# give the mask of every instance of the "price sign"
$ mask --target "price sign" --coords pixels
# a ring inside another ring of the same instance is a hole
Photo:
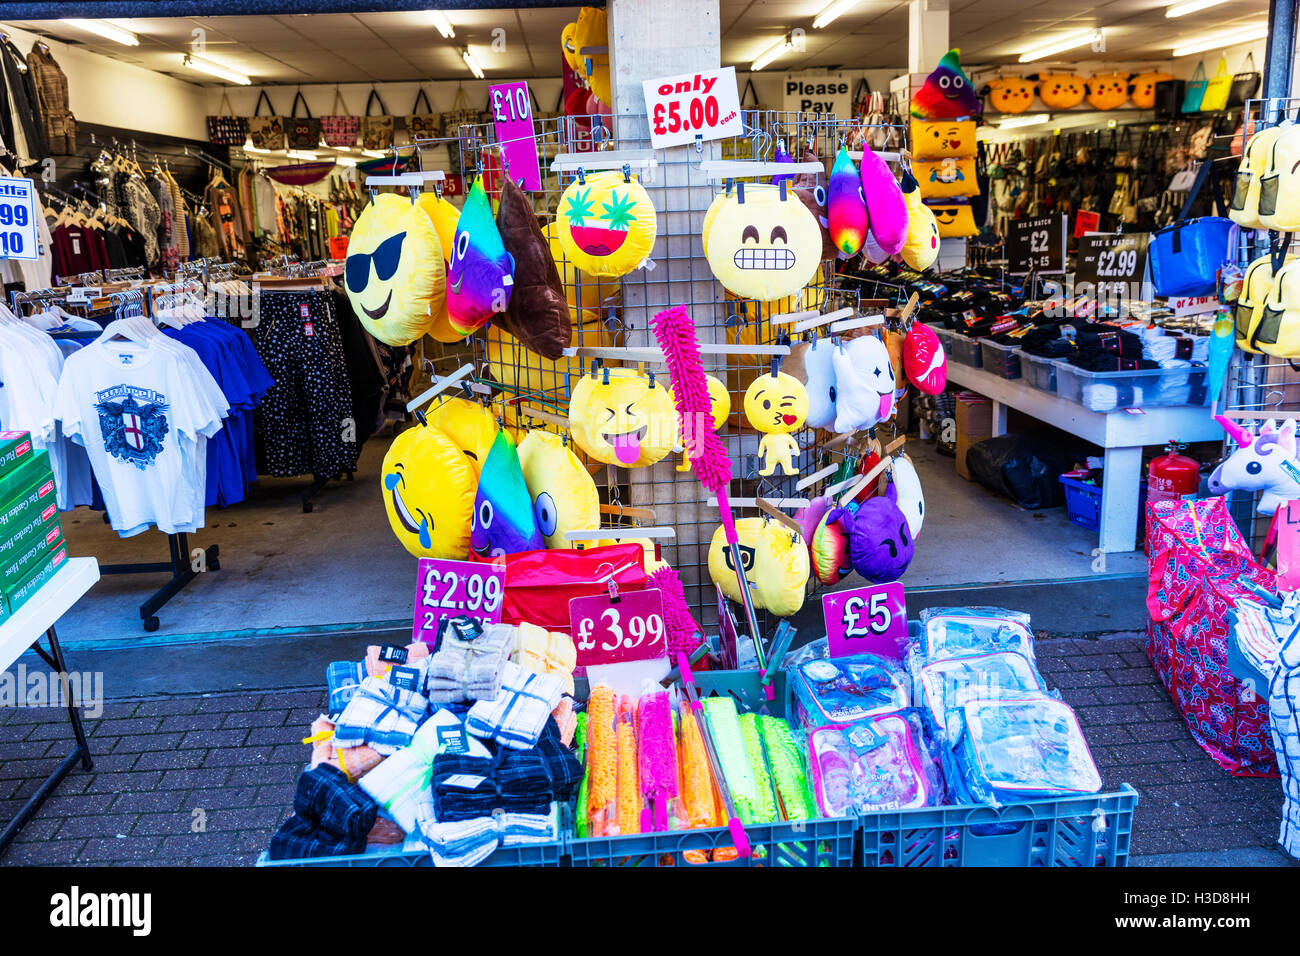
[[[0,177],[0,259],[38,260],[39,256],[36,221],[35,186],[31,179],[11,177]]]
[[[617,600],[612,600],[606,593],[574,598],[570,602],[571,634],[577,651],[576,662],[578,667],[583,667],[665,657],[667,653],[661,594],[657,588],[622,593]]]
[[[508,167],[508,175],[525,190],[539,191],[542,187],[538,151],[531,109],[531,99],[527,83],[520,81],[512,83],[494,85],[489,88],[489,102],[493,117],[496,139],[500,146],[503,166]]]
[[[1079,241],[1076,274],[1076,288],[1085,283],[1094,284],[1097,299],[1136,301],[1143,298],[1141,289],[1146,263],[1149,233],[1124,233],[1083,236]]]
[[[1061,215],[1012,220],[1006,243],[1006,252],[1010,274],[1023,275],[1031,272],[1041,274],[1064,274],[1065,269],[1067,217]]]
[[[823,610],[830,656],[838,657],[862,653],[872,653],[900,660],[908,635],[904,588],[899,582],[823,594]]]
[[[719,633],[719,655],[724,669],[733,670],[738,669],[739,649],[739,632],[736,619],[731,610],[730,603],[722,589],[715,584]]]
[[[1279,512],[1277,548],[1277,586],[1279,591],[1290,592],[1300,589],[1300,501],[1289,501]]]
[[[432,645],[436,643],[440,623],[444,618],[466,616],[488,623],[500,623],[504,593],[505,570],[495,564],[420,558],[415,599],[413,639]]]
[[[735,67],[726,68],[644,81],[643,86],[650,124],[652,148],[659,149],[694,142],[697,136],[709,140],[742,135],[743,127]]]

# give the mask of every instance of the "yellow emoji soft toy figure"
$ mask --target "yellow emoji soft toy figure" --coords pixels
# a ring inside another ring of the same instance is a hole
[[[731,398],[726,386],[718,379],[711,375],[705,375],[706,385],[710,402],[711,424],[714,431],[719,430],[731,414]],[[683,450],[683,456],[682,463],[677,466],[677,471],[690,471],[690,463],[688,454]],[[671,398],[673,394],[670,386],[669,393]]]
[[[570,434],[573,442],[592,458],[605,463],[627,467],[642,467],[658,463],[677,443],[678,417],[676,408],[666,386],[630,369],[612,369],[607,367],[581,377],[572,390],[569,413]]]
[[[441,396],[438,404],[428,411],[428,422],[445,436],[466,455],[477,478],[490,451],[498,429],[491,413],[477,402],[449,396]]]
[[[803,603],[810,570],[809,550],[802,536],[762,517],[746,517],[734,522],[745,575],[755,607],[785,618],[798,611]],[[720,526],[713,535],[708,552],[708,567],[711,579],[731,601],[742,603],[737,579],[724,529]]]
[[[940,244],[939,228],[934,213],[922,201],[918,183],[911,173],[904,171],[901,184],[909,218],[908,234],[900,256],[908,266],[922,272],[929,268],[938,257]]]
[[[1025,77],[1000,77],[989,81],[989,102],[993,109],[1004,114],[1016,114],[1025,112],[1032,105],[1035,94],[1035,83]]]
[[[819,224],[802,200],[783,184],[781,186],[739,185],[706,214],[707,231],[702,236],[710,269],[725,289],[745,299],[769,301],[795,295],[813,279],[821,262],[822,234]]]
[[[808,415],[809,398],[805,387],[793,376],[777,371],[761,375],[752,382],[744,395],[743,406],[746,417],[752,427],[765,433],[759,444],[759,455],[763,460],[763,468],[757,473],[761,476],[770,476],[780,467],[784,475],[798,474],[794,461],[801,449],[791,434],[802,428]]]
[[[628,274],[649,259],[657,234],[656,212],[648,194],[640,182],[617,171],[581,176],[569,184],[560,196],[556,228],[565,257],[574,266],[592,275],[617,277]]]
[[[600,528],[599,496],[592,477],[560,436],[533,429],[526,434],[517,449],[521,468],[534,508],[536,520],[548,548],[571,548],[566,536],[568,531],[593,530]]]
[[[446,264],[434,225],[422,205],[404,196],[379,195],[368,204],[357,219],[350,236],[345,271],[345,285],[350,301],[365,329],[378,340],[388,345],[405,346],[433,330],[435,317],[445,313]]]
[[[477,479],[477,473],[461,449],[435,426],[422,423],[399,434],[385,455],[381,469],[383,501],[390,525],[398,540],[413,556],[465,561],[468,553]]]

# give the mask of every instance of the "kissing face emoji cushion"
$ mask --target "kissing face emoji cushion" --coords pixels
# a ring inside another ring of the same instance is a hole
[[[1086,95],[1086,83],[1081,77],[1065,74],[1044,74],[1038,76],[1039,96],[1045,105],[1052,109],[1069,109],[1080,104]]]
[[[926,122],[914,119],[911,122],[911,137],[914,160],[937,160],[955,158],[974,157],[977,151],[975,137],[976,125],[974,120]]]
[[[760,442],[759,455],[765,464],[759,473],[763,477],[773,474],[776,467],[780,466],[783,474],[790,475],[798,473],[793,461],[799,452],[799,446],[790,434],[802,428],[806,420],[809,402],[805,386],[792,376],[781,372],[759,375],[749,386],[745,394],[743,404],[745,415],[752,427],[765,433]]]
[[[508,306],[513,289],[513,259],[506,250],[495,221],[480,176],[473,184],[457,222],[455,242],[446,277],[449,326],[464,337],[484,325],[496,314],[503,313]]]
[[[488,560],[502,555],[544,548],[545,542],[537,525],[535,512],[521,468],[515,443],[506,431],[499,431],[479,477],[471,522],[470,559]]]
[[[724,288],[742,298],[765,302],[795,295],[811,281],[820,263],[822,240],[820,228],[815,218],[787,186],[746,185],[722,196],[707,223],[707,233],[702,231],[707,260],[714,275]]]
[[[625,467],[641,467],[655,464],[667,455],[678,441],[678,414],[667,387],[661,382],[653,382],[634,370],[605,368],[581,377],[573,387],[569,412],[570,431],[573,442],[591,457],[599,461]]]
[[[568,548],[567,531],[594,530],[600,527],[599,498],[593,479],[560,436],[533,429],[526,434],[517,449],[522,473],[531,498],[538,527],[548,548]]]
[[[1034,82],[1022,77],[1000,77],[989,82],[989,96],[990,104],[996,111],[1006,114],[1024,113],[1032,104],[1035,93]]]
[[[470,543],[470,529],[477,475],[462,451],[443,433],[431,425],[420,425],[401,432],[389,447],[381,468],[383,501],[390,525],[399,542],[414,556],[458,560],[466,559]]]
[[[568,185],[560,197],[557,218],[557,232],[566,258],[576,267],[591,275],[617,277],[631,272],[649,257],[657,234],[655,209],[644,187],[635,178],[626,183],[621,172],[610,171],[584,177],[586,182],[576,179]]]
[[[345,269],[345,284],[350,301],[364,327],[377,339],[391,346],[405,346],[433,329],[433,317],[444,311],[445,269],[441,247],[432,221],[421,205],[404,196],[380,195],[362,211],[351,232]]]
[[[979,97],[960,65],[960,50],[955,48],[944,54],[936,68],[912,97],[911,115],[919,119],[932,120],[979,116],[981,109]]]
[[[843,343],[832,351],[836,383],[836,415],[834,429],[837,433],[847,433],[872,426],[891,417],[894,410],[895,380],[887,348],[879,338],[873,335],[863,335]]]

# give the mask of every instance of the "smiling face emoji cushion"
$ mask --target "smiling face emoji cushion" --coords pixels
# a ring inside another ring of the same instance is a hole
[[[434,226],[424,208],[404,196],[380,195],[361,212],[350,235],[344,282],[352,305],[364,327],[379,341],[396,346],[408,345],[433,329],[433,316],[444,311],[445,272],[442,252]]]
[[[533,503],[523,476],[515,443],[506,431],[499,431],[479,477],[471,521],[470,548],[471,559],[485,560],[507,554],[544,548],[545,543],[537,524]]]
[[[911,115],[919,119],[931,120],[978,116],[981,112],[980,99],[960,66],[960,49],[951,49],[941,58],[939,64],[913,96],[911,103]]]
[[[1000,113],[1009,114],[1024,113],[1032,104],[1035,93],[1035,86],[1033,82],[1023,77],[1000,77],[989,82],[989,98],[991,106]]]
[[[480,177],[474,181],[458,220],[453,251],[446,278],[448,313],[451,328],[462,335],[468,335],[484,325],[496,314],[503,313],[508,306],[513,288],[513,260],[505,248]]]
[[[417,425],[399,434],[386,453],[381,470],[381,492],[390,525],[398,540],[413,556],[465,560],[470,544],[470,529],[477,475],[460,449],[438,429],[429,425]]]
[[[889,419],[893,415],[896,384],[887,348],[876,335],[863,335],[847,341],[832,350],[836,382],[836,415],[834,429],[837,433],[853,432]]]
[[[975,136],[976,126],[974,120],[926,122],[914,119],[911,123],[912,156],[913,160],[939,160],[953,158],[974,157],[977,152]]]
[[[1086,83],[1081,77],[1065,74],[1043,74],[1038,77],[1039,96],[1045,105],[1052,109],[1069,109],[1080,104],[1086,95]]]
[[[605,368],[592,375],[583,375],[573,387],[569,412],[570,431],[573,442],[591,457],[607,464],[635,467],[652,465],[664,458],[678,441],[678,414],[667,387],[661,382],[654,383],[634,370]]]
[[[548,548],[568,548],[567,531],[594,530],[600,527],[599,498],[594,481],[560,436],[538,430],[527,432],[517,449],[521,468],[533,505],[537,524]]]
[[[621,172],[611,171],[585,176],[585,182],[576,179],[568,185],[560,197],[557,218],[557,231],[565,257],[576,267],[592,275],[616,277],[628,274],[649,257],[657,234],[656,214],[648,193],[636,178],[626,183]]]
[[[742,298],[764,302],[795,295],[811,281],[819,266],[822,243],[820,228],[813,216],[788,187],[748,185],[724,196],[709,222],[706,257],[713,274],[725,289]]]
[[[1093,76],[1087,83],[1087,99],[1090,105],[1099,110],[1116,109],[1129,100],[1130,73],[1113,73]]]

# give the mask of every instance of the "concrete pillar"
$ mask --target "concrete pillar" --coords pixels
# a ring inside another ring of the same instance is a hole
[[[927,73],[934,69],[940,59],[949,49],[949,0],[909,0],[909,22],[908,73]]]
[[[611,107],[616,114],[641,114],[646,110],[641,82],[648,79],[706,69],[717,69],[720,65],[720,17],[718,0],[658,0],[652,3],[641,0],[609,0],[607,7],[611,71],[614,101]]]

